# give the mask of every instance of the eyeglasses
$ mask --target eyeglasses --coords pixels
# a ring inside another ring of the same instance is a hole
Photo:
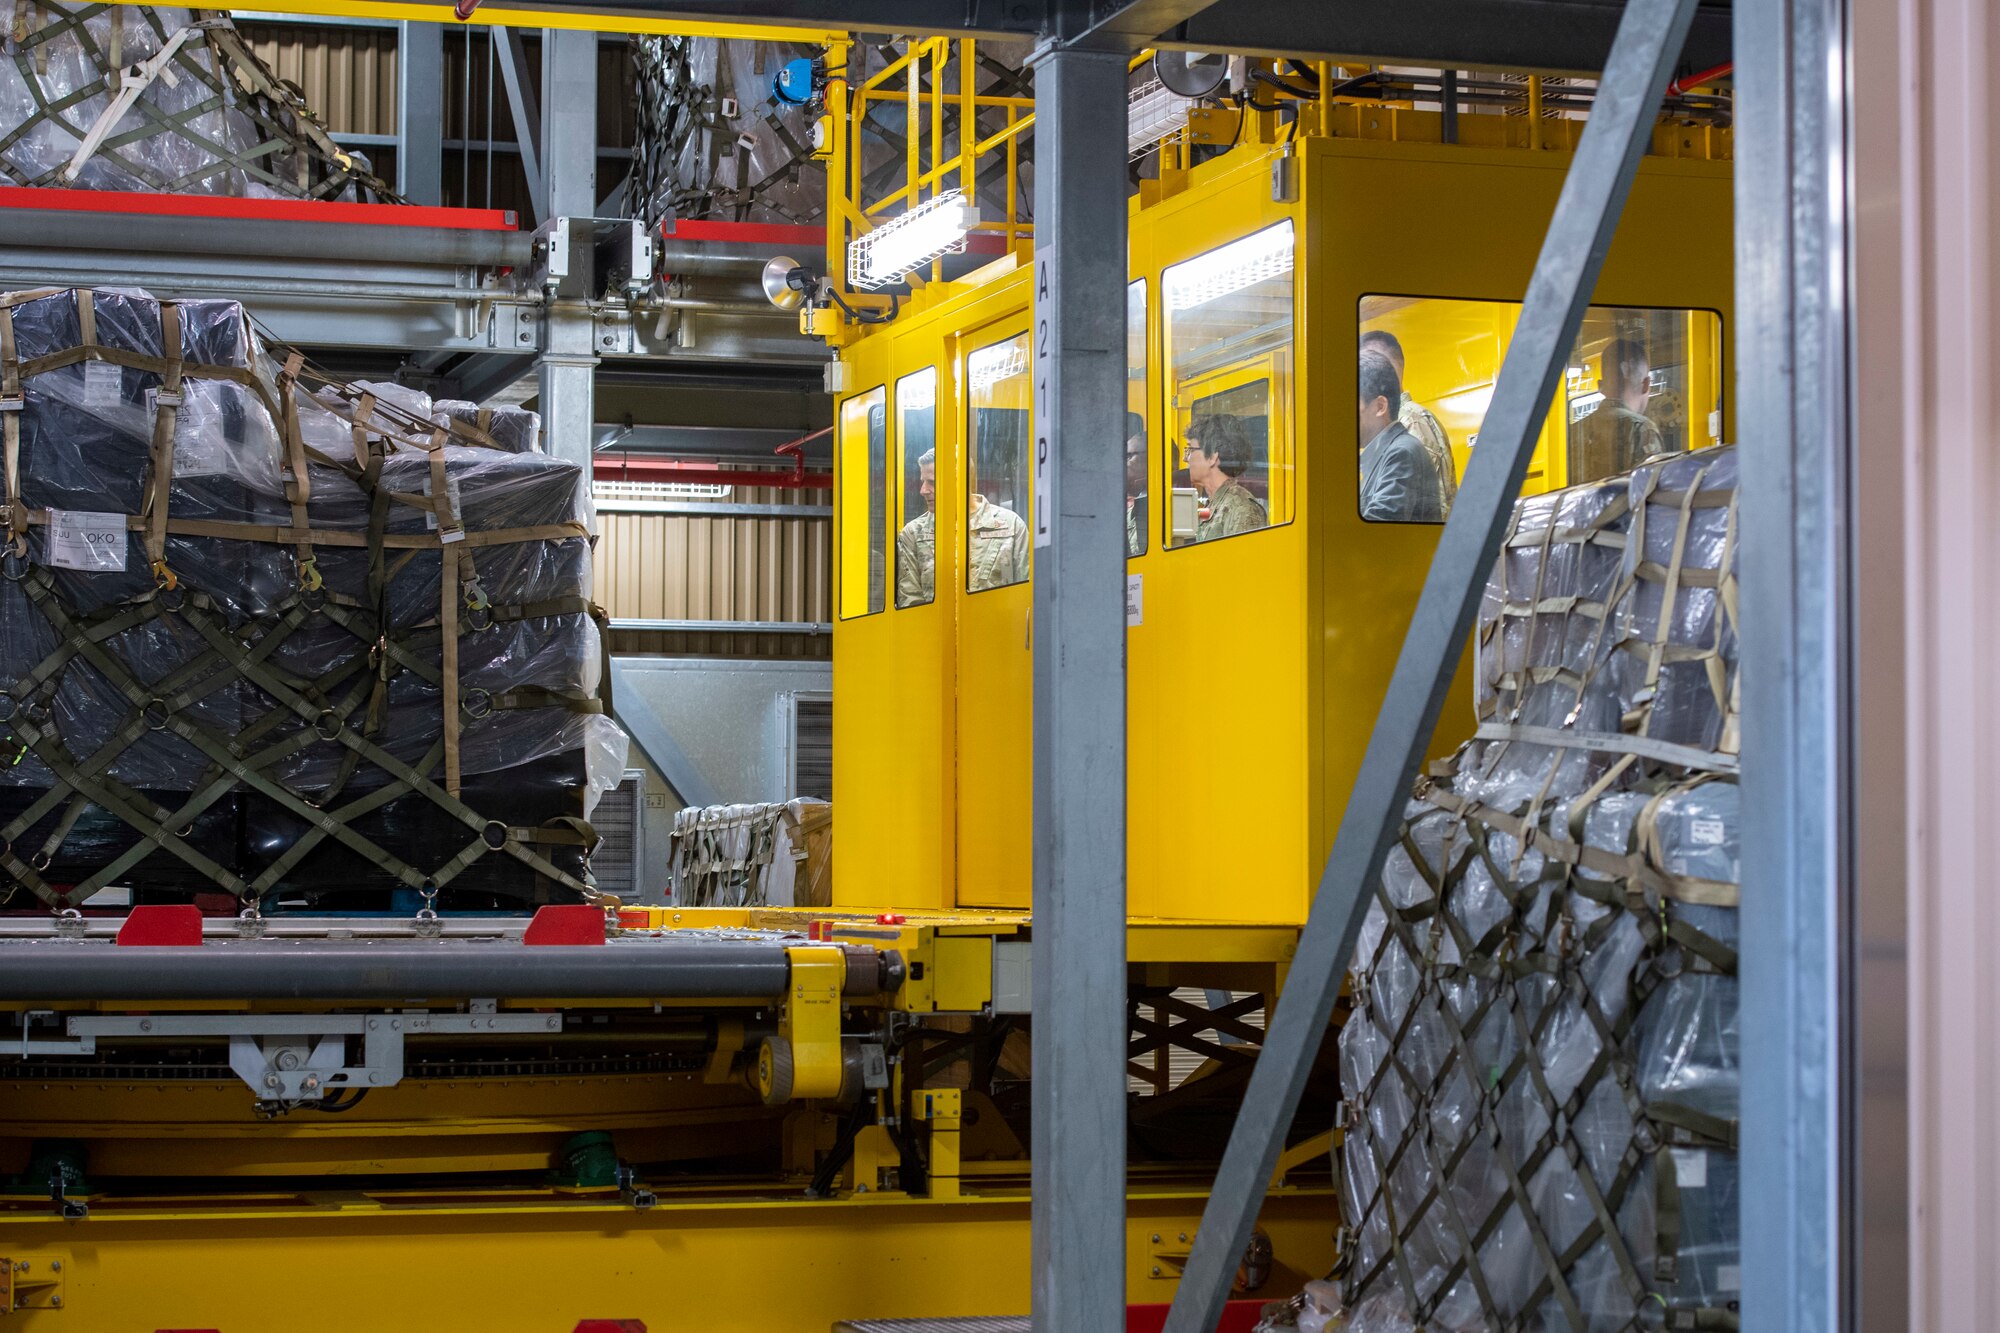
[[[1185,441],[1180,449],[1183,465],[1187,464],[1191,459],[1192,454],[1199,452],[1207,454],[1206,450],[1195,441]]]

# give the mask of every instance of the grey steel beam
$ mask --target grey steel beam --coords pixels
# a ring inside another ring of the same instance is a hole
[[[1046,1332],[1123,1328],[1125,1320],[1126,998],[1126,667],[1123,432],[1126,370],[1127,178],[1125,172],[1126,62],[1121,53],[1046,48],[1035,55],[1037,225],[1033,281],[1034,565],[1033,576],[1033,1026],[1032,1307],[1035,1327]]]
[[[1097,14],[1129,8],[1133,33],[1145,27],[1139,15],[1193,10],[1151,45],[1287,57],[1344,57],[1361,62],[1524,69],[1591,75],[1603,69],[1622,7],[1619,0],[1397,0],[1393,3],[1336,3],[1331,0],[1240,0],[1199,8],[1190,0],[1143,0],[1124,8],[1099,1]],[[565,0],[486,0],[485,9],[571,10],[673,19],[908,34],[1022,39],[1049,35],[1052,16],[1044,5],[1002,0]],[[1719,0],[1702,3],[1682,57],[1688,69],[1709,67],[1730,59],[1730,8]]]
[[[403,21],[399,23],[397,55],[397,192],[414,204],[437,205],[442,203],[442,152],[444,76],[443,29],[438,23]]]
[[[441,376],[455,391],[457,396],[475,403],[484,404],[536,370],[536,361],[532,355],[511,353],[475,353],[469,355]]]
[[[537,226],[550,216],[546,185],[542,164],[542,121],[520,31],[512,25],[493,29],[501,38],[495,54],[512,119],[534,214],[533,221]]]
[[[1633,0],[1625,10],[1602,85],[1559,196],[1462,488],[1442,533],[1342,820],[1315,892],[1312,908],[1250,1082],[1169,1319],[1166,1333],[1210,1333],[1216,1326],[1340,991],[1371,893],[1396,838],[1414,775],[1431,739],[1555,390],[1590,300],[1696,0]]]
[[[1254,4],[1217,5],[1192,17],[1177,33],[1159,44],[1198,50],[1225,50],[1274,56],[1341,57],[1372,63],[1410,63],[1458,68],[1507,68],[1590,75],[1604,70],[1625,5],[1619,0],[1398,0],[1393,4],[1328,3],[1324,0],[1259,0]],[[1730,6],[1712,1],[1698,6],[1689,35],[1675,52],[1686,69],[1706,69],[1731,59]]]
[[[1151,45],[1156,37],[1172,31],[1212,5],[1217,0],[1050,0],[1049,25],[1065,44],[1127,51]]]
[[[1768,1333],[1858,1329],[1850,1278],[1859,1214],[1852,1201],[1851,1145],[1842,1141],[1856,1074],[1848,1058],[1855,1020],[1848,944],[1855,896],[1853,792],[1853,584],[1848,296],[1847,61],[1842,5],[1831,0],[1769,0],[1737,6],[1736,270],[1741,502],[1742,875],[1746,886],[1740,922],[1742,1327]],[[1904,1167],[1893,1136],[1870,1144]]]
[[[624,660],[612,658],[610,668],[614,716],[656,771],[663,777],[683,806],[692,808],[724,804],[718,792],[647,704]]]

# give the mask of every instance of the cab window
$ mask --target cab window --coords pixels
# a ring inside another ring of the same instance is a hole
[[[839,488],[837,514],[839,561],[839,614],[842,619],[851,619],[883,611],[885,602],[888,534],[888,494],[886,393],[882,386],[844,401],[840,410],[836,481]]]
[[[968,408],[967,438],[971,441],[965,480],[966,588],[971,594],[1027,582],[1030,568],[1029,491],[1030,394],[1029,335],[1025,333],[970,353],[967,360]]]
[[[896,398],[900,468],[900,511],[896,544],[896,607],[901,608],[930,604],[935,598],[935,503],[936,369],[928,368],[897,381]]]
[[[1294,304],[1293,226],[1288,220],[1164,270],[1161,281],[1170,382],[1165,450],[1170,478],[1168,544],[1178,547],[1243,535],[1290,521],[1293,510],[1293,444],[1291,424]]]
[[[1146,300],[1146,285],[1143,278],[1128,285],[1127,308],[1127,384],[1125,441],[1126,529],[1126,553],[1129,558],[1145,554],[1148,548],[1148,529],[1151,517],[1150,498],[1150,476],[1147,422],[1148,398]]]
[[[1518,303],[1369,294],[1361,299],[1358,389],[1360,514],[1369,521],[1438,522],[1447,517],[1483,420],[1521,308]],[[1720,316],[1714,311],[1597,306],[1587,310],[1565,368],[1562,384],[1536,445],[1522,491],[1532,494],[1601,479],[1631,470],[1648,458],[1712,446],[1722,441],[1723,330]]]

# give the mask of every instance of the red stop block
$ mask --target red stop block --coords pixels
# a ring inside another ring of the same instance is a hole
[[[538,908],[524,934],[523,941],[525,945],[603,945],[606,941],[606,924],[603,910],[586,904],[570,905],[546,905]]]
[[[118,932],[115,943],[120,946],[199,946],[202,942],[202,915],[198,906],[189,905],[144,905],[133,907]]]
[[[642,1321],[635,1319],[618,1320],[612,1319],[587,1319],[579,1322],[572,1333],[647,1333],[646,1325]]]

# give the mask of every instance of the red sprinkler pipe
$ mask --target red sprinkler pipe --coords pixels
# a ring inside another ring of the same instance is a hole
[[[1674,80],[1667,85],[1666,96],[1679,96],[1696,87],[1703,86],[1733,74],[1734,62],[1730,61],[1679,79]]]
[[[470,21],[482,0],[455,0],[453,10],[455,17],[462,21]]]

